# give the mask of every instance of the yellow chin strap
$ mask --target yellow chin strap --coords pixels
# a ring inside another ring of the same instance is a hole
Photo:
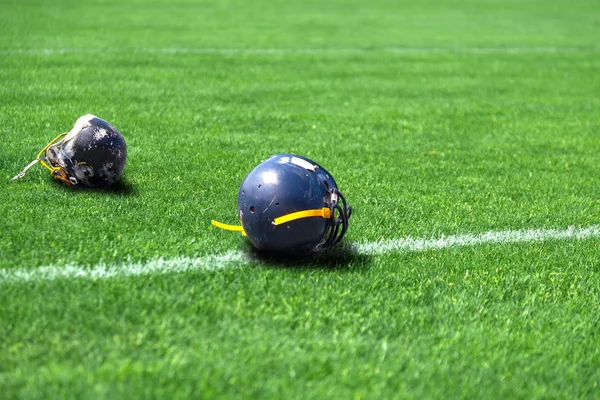
[[[331,215],[331,212],[329,208],[322,208],[320,209],[304,210],[288,214],[274,219],[274,225],[278,226],[285,223],[299,219],[311,217],[321,217],[327,219],[329,219]]]
[[[42,149],[38,154],[36,159],[28,165],[25,169],[15,176],[12,180],[15,180],[23,177],[28,169],[34,165],[38,162],[45,168],[51,172],[52,176],[56,179],[63,180],[67,185],[72,185],[71,181],[68,178],[65,170],[60,167],[52,167],[47,164],[42,156],[49,147],[68,134],[69,133],[64,133],[59,135],[55,138]]]
[[[304,218],[315,217],[320,217],[328,220],[331,216],[331,210],[325,207],[324,208],[318,209],[305,210],[292,213],[279,217],[274,219],[273,224],[276,226],[280,225],[296,220]],[[212,220],[211,223],[215,226],[222,229],[232,231],[240,231],[244,237],[246,234],[242,226],[225,224]]]
[[[50,171],[50,172],[54,178],[60,180],[64,182],[71,187],[72,183],[68,178],[65,170],[60,167],[52,167],[45,163],[41,157],[42,155],[49,147],[68,134],[69,133],[64,133],[59,135],[48,144],[45,148],[41,150],[37,157],[40,161],[43,167]]]
[[[53,171],[53,168],[52,168],[45,163],[41,158],[42,154],[52,145],[58,141],[60,139],[67,135],[67,133],[64,133],[59,135],[49,143],[38,153],[37,158],[40,159],[40,163],[47,169],[51,172]]]
[[[213,225],[219,228],[230,231],[239,231],[241,232],[243,236],[247,236],[242,226],[224,224],[214,220],[211,220],[212,225]]]

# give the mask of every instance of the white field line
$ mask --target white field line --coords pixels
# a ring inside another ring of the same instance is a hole
[[[238,264],[244,264],[249,262],[250,258],[240,251],[231,251],[223,254],[212,255],[196,258],[183,257],[171,259],[159,259],[122,265],[112,265],[100,264],[90,268],[85,268],[73,265],[59,266],[52,265],[35,268],[0,269],[0,285],[10,283],[44,281],[48,281],[60,279],[97,279],[143,275],[156,275],[170,273],[180,273],[188,271],[212,271]]]
[[[254,261],[252,257],[241,251],[231,251],[223,254],[209,255],[197,258],[189,258],[159,259],[122,265],[108,265],[102,264],[87,268],[72,265],[60,266],[53,265],[36,268],[22,268],[0,269],[0,285],[15,283],[49,281],[60,279],[98,279],[144,275],[154,275],[192,271],[212,271],[242,265],[246,265]],[[354,243],[349,246],[358,254],[363,255],[380,255],[394,253],[403,253],[462,247],[469,247],[490,244],[508,244],[530,242],[538,242],[552,240],[577,240],[600,237],[600,226],[595,225],[585,228],[570,227],[566,229],[542,229],[488,232],[480,234],[455,235],[432,239],[418,239],[410,238],[386,240],[371,242]]]
[[[417,252],[435,249],[441,249],[453,247],[460,247],[475,246],[489,244],[507,244],[527,242],[537,242],[551,240],[583,239],[600,237],[600,226],[596,225],[585,228],[570,227],[564,230],[554,229],[541,229],[506,231],[492,231],[480,234],[469,234],[463,235],[447,236],[436,239],[415,239],[411,238],[384,240],[376,242],[370,242],[355,244],[354,247],[359,254],[372,255],[399,252]]]
[[[450,47],[446,48],[414,47],[387,47],[385,48],[283,48],[154,48],[50,48],[28,49],[0,49],[0,55],[37,55],[94,54],[123,54],[127,55],[138,54],[191,55],[195,54],[204,55],[352,55],[375,54],[423,55],[448,54],[470,54],[474,55],[497,54],[569,54],[573,53],[596,54],[600,53],[600,48],[584,47]]]

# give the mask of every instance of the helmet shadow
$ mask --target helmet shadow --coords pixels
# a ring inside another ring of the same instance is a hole
[[[280,268],[301,270],[316,269],[340,272],[341,271],[357,271],[366,270],[371,264],[371,256],[357,253],[355,249],[350,244],[343,242],[321,252],[300,257],[293,257],[265,252],[257,249],[247,240],[245,243],[246,250],[252,259],[270,268]]]
[[[110,196],[124,196],[128,197],[137,195],[138,191],[136,186],[132,182],[128,181],[127,177],[123,176],[117,181],[110,185],[103,188],[89,188],[81,186],[68,186],[58,180],[53,179],[52,181],[55,186],[63,190],[67,190],[80,193],[95,193],[104,194]]]

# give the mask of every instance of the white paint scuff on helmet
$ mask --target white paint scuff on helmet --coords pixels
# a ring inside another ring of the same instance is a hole
[[[90,125],[90,123],[89,123],[92,119],[97,118],[95,115],[90,114],[86,114],[86,115],[79,117],[76,122],[74,126],[71,130],[63,140],[63,142],[66,142],[72,139],[82,130],[86,127]]]
[[[293,157],[285,156],[284,157],[280,157],[278,161],[281,164],[286,164],[290,163],[301,167],[307,170],[314,172],[316,168],[316,166],[305,160],[301,158],[292,156]]]
[[[297,157],[292,157],[291,159],[291,163],[295,165],[299,166],[307,170],[314,172],[316,168],[315,169],[315,165],[301,158]]]

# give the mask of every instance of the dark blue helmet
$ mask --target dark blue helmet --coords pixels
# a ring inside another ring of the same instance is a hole
[[[108,122],[91,114],[87,114],[79,118],[71,131],[58,136],[38,154],[38,158],[31,163],[19,174],[12,180],[22,177],[29,168],[39,161],[55,178],[64,181],[68,186],[77,185],[93,188],[100,188],[110,185],[120,178],[125,165],[127,152],[124,138],[118,130]]]
[[[348,206],[333,177],[322,167],[309,159],[292,154],[278,154],[263,162],[250,172],[243,181],[238,193],[238,211],[244,232],[257,249],[285,255],[304,255],[324,249],[338,243],[343,237],[347,230],[352,208]]]

